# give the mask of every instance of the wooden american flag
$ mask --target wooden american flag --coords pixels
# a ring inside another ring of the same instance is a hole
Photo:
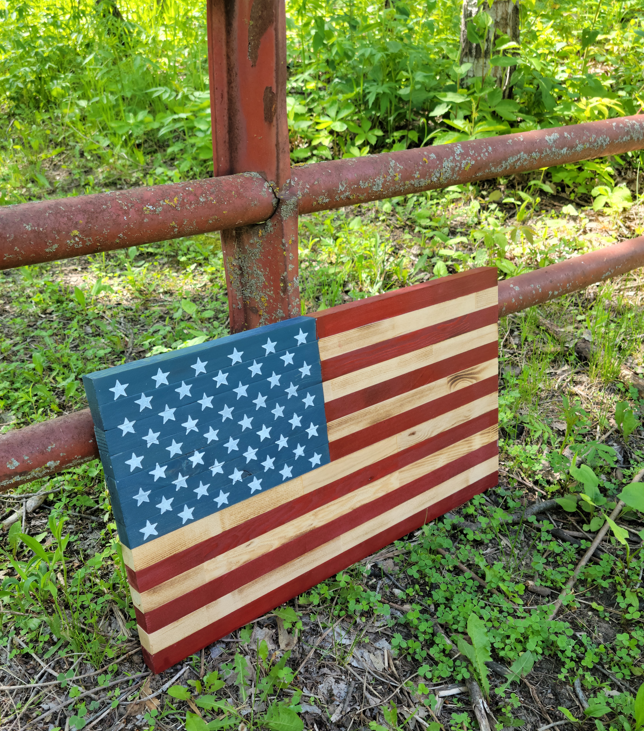
[[[158,673],[497,483],[498,364],[497,277],[494,268],[481,268],[203,344],[95,373],[84,378],[121,542],[146,663]]]

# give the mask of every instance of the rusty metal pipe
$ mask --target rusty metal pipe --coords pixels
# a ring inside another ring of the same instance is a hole
[[[0,270],[9,268],[107,251],[252,224],[271,218],[278,202],[270,186],[258,173],[246,173],[183,183],[136,188],[129,190],[28,203],[0,208]]]
[[[0,493],[39,478],[46,477],[99,457],[93,424],[89,408],[77,412],[19,429],[0,436]]]
[[[535,170],[546,167],[632,151],[644,148],[644,115],[549,129],[363,157],[310,164],[292,169],[292,181],[298,196],[300,214],[331,209],[470,182]]]
[[[30,481],[56,473],[98,457],[89,408],[78,412],[10,432],[0,437],[0,493]],[[639,237],[549,266],[499,283],[499,317],[531,307],[581,289],[589,285],[644,266],[644,237]]]
[[[644,236],[643,236],[579,256],[499,282],[499,317],[523,310],[580,290],[590,285],[628,272],[644,266]]]

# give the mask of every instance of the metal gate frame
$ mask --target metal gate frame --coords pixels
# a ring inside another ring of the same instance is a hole
[[[633,116],[446,145],[291,167],[286,105],[286,0],[208,0],[207,22],[214,167],[214,178],[184,183],[136,188],[124,191],[21,204],[0,209],[0,270],[221,230],[232,333],[300,315],[297,236],[299,215],[545,168],[644,148],[644,115]],[[9,432],[0,437],[0,492],[99,458],[89,409]],[[531,307],[644,265],[644,236],[499,282],[499,317]]]

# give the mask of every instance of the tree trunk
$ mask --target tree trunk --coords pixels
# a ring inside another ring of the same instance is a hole
[[[505,98],[511,96],[510,78],[516,67],[490,66],[490,59],[502,53],[495,51],[495,43],[503,36],[507,36],[508,41],[520,42],[519,8],[519,0],[494,0],[491,6],[486,0],[479,6],[478,0],[463,0],[460,46],[460,64],[471,63],[472,67],[465,74],[465,78],[492,76],[497,86],[503,89]],[[468,39],[468,24],[481,12],[487,13],[492,21],[487,30],[477,30],[482,26],[476,26],[476,32],[481,39],[481,43],[475,43]]]

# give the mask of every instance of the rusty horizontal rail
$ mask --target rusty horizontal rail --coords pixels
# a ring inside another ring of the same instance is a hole
[[[89,408],[78,412],[10,432],[0,437],[0,493],[38,478],[45,477],[99,457]],[[644,266],[644,237],[639,237],[500,282],[499,287],[499,317],[504,316],[582,289],[591,284]]]
[[[270,185],[257,173],[244,173],[173,185],[153,186],[117,192],[35,202],[0,208],[0,269],[4,269],[133,246],[258,223],[271,217],[278,202]],[[500,176],[514,174],[606,155],[613,155],[644,148],[644,115],[640,115],[459,143],[300,166],[292,170],[290,195],[297,195],[300,214],[330,209]]]
[[[114,250],[257,223],[272,217],[278,202],[269,184],[257,173],[240,174],[183,183],[135,188],[123,191],[26,203],[0,208],[0,269],[4,269]]]

